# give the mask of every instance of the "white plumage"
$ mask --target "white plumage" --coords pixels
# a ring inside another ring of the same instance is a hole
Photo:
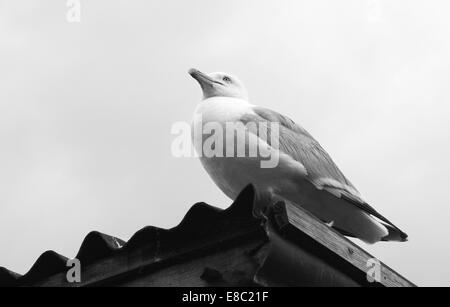
[[[193,129],[200,129],[209,123],[217,123],[224,127],[228,123],[243,123],[239,128],[244,130],[234,136],[234,145],[244,143],[247,149],[256,148],[265,155],[238,157],[240,156],[226,157],[225,152],[230,143],[223,141],[223,149],[223,156],[210,156],[200,153],[200,159],[205,169],[220,189],[233,200],[245,186],[252,183],[262,192],[271,197],[280,196],[302,206],[318,217],[346,235],[356,237],[368,243],[374,243],[381,240],[392,241],[406,241],[407,235],[367,204],[356,189],[338,168],[316,140],[304,129],[285,116],[269,109],[257,106],[249,103],[247,93],[241,81],[235,77],[228,74],[220,73],[205,74],[193,69],[189,72],[201,85],[203,92],[203,99],[198,105],[194,114]],[[278,164],[273,168],[263,168],[260,163],[267,154],[277,158]],[[204,143],[211,135],[194,133],[194,143],[201,151]],[[270,136],[275,133],[270,123],[277,123],[279,132],[275,147]],[[249,123],[256,123],[266,129],[269,134],[263,135]]]

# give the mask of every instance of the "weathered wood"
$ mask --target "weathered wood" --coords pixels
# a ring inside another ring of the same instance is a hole
[[[247,242],[249,243],[238,244],[228,249],[206,255],[154,271],[143,271],[114,283],[115,286],[140,287],[144,286],[147,287],[175,287],[190,287],[225,286],[229,287],[242,286],[255,286],[253,278],[260,264],[255,258],[251,256],[248,252],[261,243],[258,242]],[[213,271],[216,275],[209,278],[204,272]]]
[[[81,263],[81,283],[68,283],[66,276],[66,258],[52,252],[44,253],[26,275],[18,277],[5,270],[0,270],[0,281],[19,286],[158,286],[235,286],[243,285],[288,286],[415,286],[410,282],[380,262],[380,283],[369,283],[367,279],[368,261],[372,256],[306,211],[287,201],[282,201],[270,206],[268,211],[254,217],[260,204],[253,188],[248,186],[229,209],[222,210],[200,203],[192,207],[178,226],[168,230],[155,227],[145,227],[126,242],[113,237],[93,232],[86,237],[76,257]]]
[[[274,211],[275,220],[281,231],[285,230],[294,231],[296,236],[305,235],[320,245],[326,250],[331,252],[349,264],[359,272],[359,277],[365,278],[369,269],[368,265],[369,261],[377,259],[371,255],[317,218],[307,211],[288,201],[276,203]],[[415,285],[380,261],[380,277],[379,284],[386,287],[415,287]],[[304,246],[308,249],[312,246]],[[370,281],[366,281],[370,286]]]
[[[268,247],[263,255],[265,260],[255,276],[255,281],[261,285],[271,287],[361,287],[363,285],[324,259],[319,254],[315,254],[305,248],[301,248],[295,243],[285,238],[276,231],[271,225],[267,225],[268,229],[269,240]]]
[[[82,270],[81,283],[67,283],[66,272],[57,274],[33,285],[40,287],[74,287],[97,286],[127,286],[131,285],[162,286],[206,286],[218,285],[237,286],[241,282],[247,282],[247,286],[260,263],[256,263],[256,257],[251,257],[248,252],[266,241],[266,238],[258,233],[251,233],[238,237],[231,237],[213,242],[205,243],[201,245],[193,245],[189,248],[178,249],[165,253],[161,253],[158,257],[154,257],[154,253],[146,247],[127,253],[121,253],[109,258],[104,259],[90,265]],[[225,278],[217,283],[213,283],[201,279],[201,275],[206,268],[219,269]],[[239,280],[228,277],[234,272],[241,272],[245,273]]]

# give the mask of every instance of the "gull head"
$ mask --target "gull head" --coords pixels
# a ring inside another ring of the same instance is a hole
[[[236,77],[232,75],[226,73],[218,72],[206,74],[196,69],[190,69],[189,73],[193,78],[197,80],[201,87],[203,92],[203,99],[207,99],[213,97],[227,97],[238,98],[248,100],[248,95],[246,90],[242,82]]]

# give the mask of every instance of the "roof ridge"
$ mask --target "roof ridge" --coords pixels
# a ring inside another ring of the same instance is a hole
[[[253,219],[253,206],[255,199],[256,191],[253,185],[248,185],[238,196],[234,202],[226,209],[221,209],[202,202],[195,203],[188,211],[179,224],[172,228],[166,229],[153,226],[147,226],[137,231],[128,241],[96,231],[89,232],[83,240],[76,256],[84,266],[89,265],[99,260],[146,245],[150,246],[155,245],[154,253],[159,253],[161,240],[182,244],[191,243],[200,235],[204,238],[212,234],[207,230],[213,227],[223,227],[216,232],[226,232],[228,225],[219,225],[218,220],[224,220],[230,217],[238,223]],[[49,250],[40,255],[28,272],[22,275],[0,266],[0,286],[7,286],[28,285],[62,272],[66,271],[68,258],[53,251]]]

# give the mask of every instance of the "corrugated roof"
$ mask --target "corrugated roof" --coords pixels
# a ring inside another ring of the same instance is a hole
[[[232,228],[239,224],[245,228],[250,229],[259,228],[259,222],[252,214],[255,190],[250,186],[245,189],[231,206],[225,210],[214,207],[202,202],[192,206],[178,226],[170,229],[164,229],[152,226],[145,227],[137,232],[126,242],[121,239],[95,231],[89,233],[83,241],[75,258],[85,267],[99,260],[145,247],[147,249],[153,249],[155,258],[162,258],[163,254],[187,245],[193,245],[197,240],[206,241],[210,238],[228,234]],[[23,276],[0,266],[0,286],[23,286],[32,285],[56,274],[68,271],[67,262],[69,258],[52,251],[45,251],[36,261],[29,271]]]
[[[178,285],[189,285],[193,282],[200,285],[214,285],[219,280],[223,281],[220,285],[250,285],[255,284],[269,286],[415,286],[381,262],[380,269],[381,280],[371,284],[366,278],[367,261],[374,258],[356,245],[297,205],[285,200],[279,200],[262,213],[257,192],[251,185],[244,189],[231,206],[224,210],[216,208],[204,203],[197,203],[189,210],[179,225],[170,229],[165,229],[149,226],[138,231],[126,242],[118,238],[94,231],[88,234],[83,241],[75,258],[80,261],[85,279],[81,285],[113,285],[124,284],[136,278],[140,284],[173,285],[173,280],[179,280]],[[66,275],[68,258],[53,251],[47,251],[40,256],[29,271],[24,276],[0,267],[0,286],[74,286],[67,282]],[[195,259],[196,263],[195,279],[177,276],[187,270],[172,269],[170,277],[164,273],[157,275],[156,271],[191,262],[190,270]],[[212,255],[223,255],[211,263],[223,268],[223,272],[206,267],[204,259]],[[225,280],[231,271],[241,277],[231,282]],[[227,251],[236,258],[234,264],[229,261]],[[254,210],[259,212],[258,218],[254,216]],[[243,274],[240,270],[244,267],[248,270]],[[199,266],[204,270],[202,275],[198,270]],[[161,283],[155,282],[160,277]]]

